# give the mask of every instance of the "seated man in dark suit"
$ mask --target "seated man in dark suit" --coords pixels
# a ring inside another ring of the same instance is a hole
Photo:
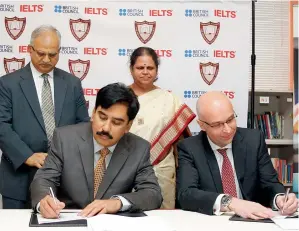
[[[38,210],[45,218],[56,218],[62,208],[72,208],[83,209],[80,215],[89,217],[99,213],[114,213],[121,211],[152,210],[160,207],[162,200],[161,192],[150,161],[150,144],[145,140],[128,132],[139,109],[139,103],[137,98],[131,90],[122,84],[117,83],[106,86],[98,92],[91,122],[59,128],[55,130],[50,151],[43,167],[38,170],[31,185],[32,206]],[[58,197],[54,200],[49,194],[50,186]]]
[[[284,203],[284,186],[279,182],[276,171],[273,167],[265,142],[263,135],[257,130],[236,127],[236,116],[231,103],[226,96],[220,92],[208,92],[200,97],[197,104],[198,122],[202,130],[198,135],[185,139],[178,144],[179,158],[179,166],[177,174],[177,199],[180,207],[185,210],[189,210],[211,215],[227,211],[233,211],[237,214],[245,218],[259,219],[273,217],[273,211],[263,206],[271,206],[282,211],[284,215],[291,214],[297,210],[298,205],[298,201],[293,193],[289,194],[286,203]]]

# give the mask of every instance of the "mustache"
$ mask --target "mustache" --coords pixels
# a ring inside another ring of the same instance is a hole
[[[112,135],[111,135],[107,132],[103,131],[99,132],[101,131],[97,131],[96,134],[99,135],[104,135],[108,137],[109,139],[113,139]]]

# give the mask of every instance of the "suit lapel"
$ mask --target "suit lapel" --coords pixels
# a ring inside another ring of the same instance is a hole
[[[58,126],[60,120],[64,102],[65,97],[67,89],[67,85],[66,82],[61,74],[59,76],[59,71],[56,67],[54,70],[54,95],[55,113],[55,120],[56,126]]]
[[[237,129],[237,131],[233,140],[232,145],[232,149],[234,160],[234,164],[236,172],[237,177],[240,183],[241,182],[242,182],[244,178],[244,174],[246,155],[247,154],[246,151],[247,150],[246,143],[242,141],[243,139],[243,137]]]
[[[202,132],[203,139],[202,137],[205,153],[212,176],[214,183],[215,188],[216,188],[218,193],[223,193],[223,190],[221,176],[219,169],[219,167],[214,153],[208,141],[207,136],[205,132]]]
[[[101,199],[119,172],[126,161],[129,155],[129,153],[127,149],[129,146],[127,142],[127,137],[125,134],[124,136],[118,143],[113,153],[109,164],[102,182],[97,193],[96,198]]]
[[[28,102],[38,121],[45,132],[46,134],[46,131],[42,115],[41,107],[39,102],[37,93],[36,89],[31,70],[30,65],[31,64],[27,64],[22,75],[21,74],[22,81],[20,81],[20,86],[22,90],[24,95]]]
[[[87,129],[82,130],[81,137],[81,139],[79,139],[78,145],[80,153],[84,171],[89,194],[89,201],[93,201],[93,195],[94,175],[94,150],[93,137],[92,132],[91,123],[87,123],[86,128]]]

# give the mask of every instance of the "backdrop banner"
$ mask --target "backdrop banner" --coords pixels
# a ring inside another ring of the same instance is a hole
[[[0,2],[0,76],[23,67],[30,61],[28,50],[31,32],[41,24],[50,24],[56,27],[62,34],[60,57],[57,67],[72,73],[81,80],[86,100],[89,107],[89,113],[93,109],[97,92],[101,87],[114,82],[132,83],[129,68],[129,57],[135,48],[142,46],[148,46],[154,48],[161,60],[161,65],[159,69],[157,85],[162,88],[174,92],[195,112],[197,99],[206,91],[217,90],[224,92],[232,101],[237,114],[238,126],[247,127],[248,93],[248,82],[250,63],[250,42],[251,1],[230,2],[224,1],[216,1],[195,3],[189,2],[111,2],[107,1],[63,2],[21,2]],[[195,119],[190,126],[191,131],[195,134],[200,131]]]

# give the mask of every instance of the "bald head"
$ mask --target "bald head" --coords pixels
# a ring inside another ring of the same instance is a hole
[[[232,142],[234,136],[236,132],[237,125],[236,124],[235,115],[232,104],[226,95],[220,92],[212,91],[213,92],[208,92],[200,97],[197,103],[197,111],[199,120],[197,121],[203,131],[205,131],[207,135],[213,143],[217,145],[221,148]]]
[[[213,118],[223,111],[232,111],[233,113],[233,107],[230,101],[227,96],[223,93],[218,91],[211,91],[202,95],[197,102],[197,112],[199,119],[204,120],[208,118]]]

